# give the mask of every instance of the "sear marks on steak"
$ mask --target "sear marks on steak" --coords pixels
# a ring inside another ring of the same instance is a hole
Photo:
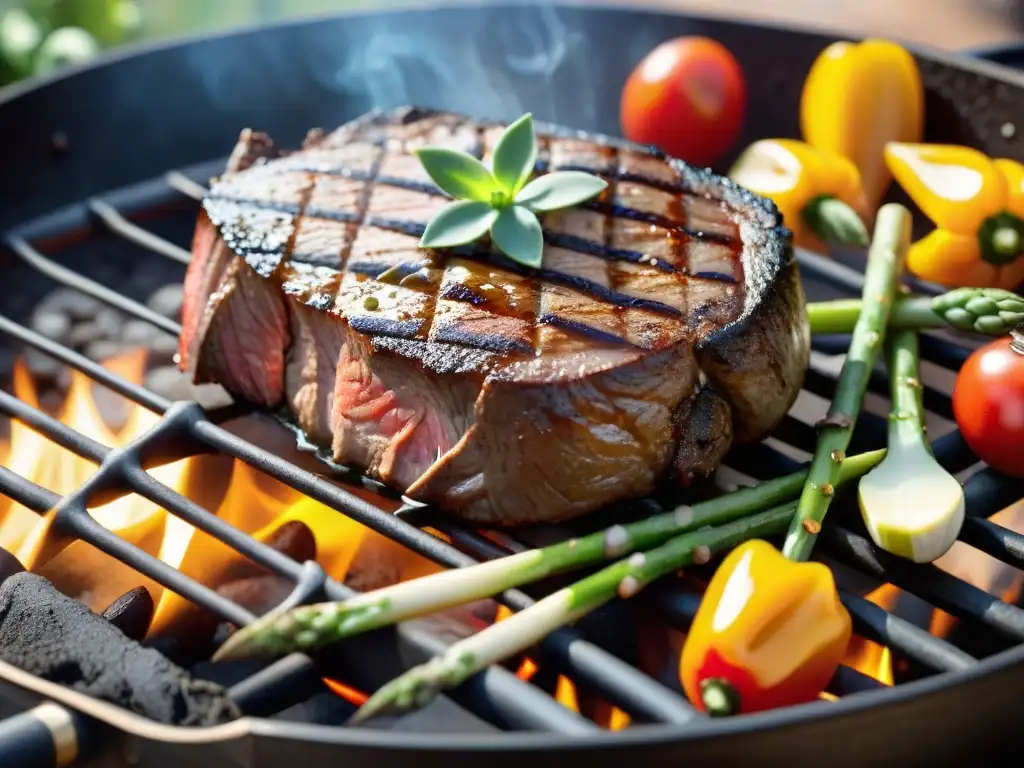
[[[409,108],[370,114],[329,134],[312,132],[301,150],[284,155],[263,135],[245,132],[223,177],[212,184],[197,225],[186,288],[180,360],[199,382],[217,382],[237,396],[269,408],[285,407],[310,440],[330,450],[336,461],[360,468],[416,498],[437,503],[465,519],[490,525],[566,520],[617,499],[647,493],[670,466],[681,478],[712,471],[733,441],[759,440],[779,422],[799,392],[809,355],[809,334],[799,276],[775,206],[718,177],[636,145],[540,125],[538,171],[582,169],[604,176],[610,185],[600,200],[543,216],[545,251],[540,270],[517,265],[482,243],[444,253],[418,249],[418,239],[431,216],[447,202],[411,152],[424,145],[456,147],[487,158],[503,128],[457,115]],[[700,398],[700,372],[715,389]]]

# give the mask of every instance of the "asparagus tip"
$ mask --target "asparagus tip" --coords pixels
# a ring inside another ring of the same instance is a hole
[[[461,679],[446,680],[443,657],[436,657],[428,662],[411,670],[387,683],[368,699],[347,721],[347,725],[358,725],[380,715],[395,715],[424,707],[429,704],[447,683],[457,684]]]

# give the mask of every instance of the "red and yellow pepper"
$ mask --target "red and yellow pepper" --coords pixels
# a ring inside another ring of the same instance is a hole
[[[891,175],[883,159],[883,148],[887,142],[918,142],[922,140],[924,120],[924,91],[920,74],[913,56],[901,46],[886,40],[870,39],[859,43],[837,42],[824,49],[812,65],[803,87],[800,108],[801,131],[806,142],[820,150],[841,155],[849,159],[859,171],[867,205],[872,209],[877,207],[890,183]]]
[[[867,245],[867,233],[862,220],[864,201],[859,174],[855,166],[843,156],[815,148],[803,142],[785,139],[768,139],[755,142],[740,156],[730,172],[730,177],[743,187],[773,200],[783,215],[785,225],[793,231],[793,243],[800,247],[825,252],[825,240],[848,245]]]
[[[714,716],[738,714],[815,701],[834,674],[845,653],[852,631],[850,615],[841,604],[830,568],[820,563],[791,561],[765,541],[751,540],[734,549],[724,560],[711,580],[687,637],[680,661],[680,679],[692,704]]]
[[[919,208],[936,226],[935,230],[911,246],[907,262],[908,269],[919,278],[949,287],[995,287],[1013,291],[1024,280],[1024,165],[1009,159],[991,159],[979,151],[964,146],[891,143],[885,147],[884,157],[896,180]]]

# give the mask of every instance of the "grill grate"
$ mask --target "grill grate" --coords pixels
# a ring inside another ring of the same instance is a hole
[[[230,455],[445,567],[460,567],[509,553],[508,548],[427,508],[407,505],[393,514],[221,428],[224,417],[239,415],[239,407],[205,413],[197,403],[171,401],[121,378],[83,356],[1,315],[0,334],[46,353],[162,417],[156,428],[121,450],[99,444],[8,393],[0,391],[0,411],[98,466],[96,474],[81,488],[64,498],[0,467],[0,492],[40,513],[56,507],[55,532],[67,540],[82,539],[224,619],[243,626],[255,619],[251,612],[102,528],[85,510],[92,501],[136,492],[296,585],[287,601],[293,605],[355,594],[312,562],[298,563],[231,526],[147,474],[146,467],[212,450]],[[222,163],[210,163],[87,201],[25,225],[8,234],[6,244],[18,259],[57,283],[81,291],[176,336],[181,326],[110,288],[62,266],[42,251],[54,252],[70,238],[113,235],[143,251],[186,264],[190,252],[129,220],[157,212],[167,204],[200,199],[206,189],[194,179],[206,177]],[[837,510],[821,535],[820,552],[856,570],[891,583],[958,617],[985,627],[1015,643],[1024,640],[1024,611],[934,567],[915,565],[880,552],[864,535],[841,526]],[[578,630],[565,628],[542,642],[543,663],[624,710],[636,721],[687,724],[700,717],[681,694],[587,640]],[[597,727],[502,667],[492,667],[451,693],[451,697],[485,719],[507,729],[587,734]],[[927,675],[962,670],[977,663],[969,653],[852,593],[841,593],[858,633],[918,663]],[[1024,568],[1024,537],[985,519],[1024,496],[1024,485],[985,468],[967,479],[968,514],[960,540],[1013,567]],[[305,698],[319,677],[310,657],[296,653],[269,665],[229,690],[243,712],[259,715],[274,714]],[[732,451],[727,466],[759,480],[797,470],[799,463],[787,453],[762,442]],[[675,584],[653,584],[643,597],[671,627],[686,628],[696,611],[700,596]],[[799,255],[805,279],[815,280],[835,296],[859,293],[864,276],[839,262],[804,253]],[[921,342],[923,359],[952,371],[958,368],[970,350],[926,333]],[[935,441],[935,455],[952,472],[965,470],[978,462],[955,430]],[[884,445],[886,420],[865,410],[854,435],[851,452]],[[779,428],[774,439],[806,453],[814,450],[814,428],[790,416]],[[833,680],[829,691],[842,696],[879,687],[880,682],[844,666]],[[828,398],[836,378],[820,353],[806,376],[805,391]],[[950,397],[926,386],[925,405],[935,415],[951,419]],[[437,652],[439,640],[416,633],[409,639],[422,657]],[[815,352],[832,354],[846,351],[843,338],[815,338]],[[513,589],[498,599],[516,611],[534,602],[526,593]],[[871,380],[870,391],[887,397],[887,381],[880,372]],[[449,537],[452,545],[420,528],[428,524]],[[366,487],[385,493],[380,484],[364,479]],[[644,509],[657,508],[657,501],[645,500]],[[524,546],[506,538],[509,548]]]

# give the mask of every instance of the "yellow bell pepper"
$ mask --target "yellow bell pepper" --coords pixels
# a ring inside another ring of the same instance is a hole
[[[766,541],[751,540],[734,549],[723,561],[709,584],[684,644],[680,662],[680,679],[692,704],[714,716],[744,713],[814,701],[830,680],[844,656],[852,631],[851,618],[839,599],[831,571],[822,563],[790,561]]]
[[[824,240],[849,245],[866,245],[868,237],[861,214],[865,206],[858,171],[850,161],[839,155],[817,149],[803,142],[785,139],[767,139],[755,142],[739,158],[730,173],[732,179],[749,190],[773,200],[783,215],[784,223],[792,230],[794,245],[825,253]]]
[[[840,42],[828,46],[814,62],[803,87],[800,108],[801,131],[805,140],[818,149],[843,155],[852,161],[859,170],[867,203],[872,210],[878,206],[892,178],[882,156],[886,142],[920,142],[923,136],[924,114],[924,91],[920,74],[913,56],[900,46],[890,41],[870,39],[860,43]]]
[[[949,287],[989,287],[1013,290],[1024,280],[1024,165],[1009,159],[992,160],[977,150],[961,146],[891,143],[885,147],[884,157],[896,180],[919,208],[936,225],[936,229],[912,245],[908,254],[907,269],[922,279]]]

